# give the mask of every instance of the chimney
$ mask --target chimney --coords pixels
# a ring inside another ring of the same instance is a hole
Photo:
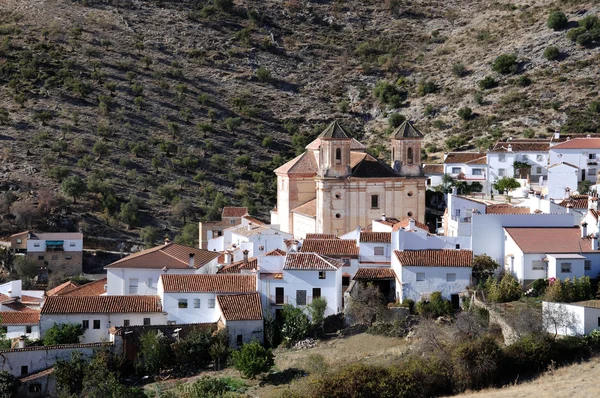
[[[189,256],[189,266],[190,268],[194,268],[194,257],[195,257],[194,253],[190,253]]]
[[[382,214],[381,217],[381,221],[386,221],[387,219],[385,214]]]
[[[591,246],[592,250],[597,251],[598,249],[598,238],[597,234],[592,234],[591,241]]]
[[[567,141],[570,141],[571,138],[569,137],[567,137]]]
[[[559,139],[560,137],[560,131],[558,130],[557,129],[554,133],[554,139]]]
[[[362,227],[358,226],[356,228],[356,246],[359,247],[360,245],[361,232],[361,228]]]
[[[25,348],[25,336],[20,336],[18,342],[18,348],[21,349]]]
[[[252,224],[250,221],[247,226],[247,229],[248,231],[252,231]]]
[[[571,195],[570,194],[570,189],[571,188],[567,187],[565,189],[565,199],[569,199]]]
[[[589,134],[587,134],[586,138],[591,138],[591,135]]]
[[[572,214],[572,208],[573,206],[570,202],[569,205],[568,203],[566,207],[567,211],[566,210],[567,214]]]
[[[507,151],[510,152],[512,152],[512,144],[509,144],[507,147]]]
[[[247,250],[243,250],[242,255],[243,253],[243,260],[246,265],[248,262],[248,257],[249,251]]]
[[[408,230],[410,231],[414,231],[415,229],[415,221],[412,217],[411,219],[410,217],[408,225]]]
[[[581,225],[581,238],[586,238],[587,236],[587,226],[588,226],[587,222],[583,222]]]
[[[170,243],[170,239],[167,237],[165,237],[164,244],[167,245]]]

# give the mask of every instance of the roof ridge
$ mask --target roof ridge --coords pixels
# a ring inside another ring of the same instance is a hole
[[[160,251],[165,247],[169,246],[173,244],[173,242],[168,242],[170,243],[154,246],[156,247],[149,248],[138,252],[132,253],[108,265],[112,265],[123,262],[129,259],[134,258],[141,257],[151,253],[153,253],[157,251]]]

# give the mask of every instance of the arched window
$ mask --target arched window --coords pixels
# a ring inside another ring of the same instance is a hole
[[[341,162],[341,150],[340,148],[336,148],[336,154],[335,156],[336,164],[340,164]]]
[[[413,164],[413,152],[412,148],[408,148],[407,153],[407,163],[409,164]]]

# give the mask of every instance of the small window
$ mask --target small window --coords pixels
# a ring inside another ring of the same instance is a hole
[[[243,343],[243,335],[239,334],[237,336],[237,340],[236,342],[238,347],[242,345]]]
[[[100,320],[93,320],[93,329],[100,329]]]
[[[44,256],[43,255],[39,255],[38,258],[38,260],[44,260]]]
[[[70,242],[69,246],[71,247],[75,247],[76,246],[75,242]]]
[[[215,308],[215,299],[208,299],[208,308]]]
[[[342,286],[349,286],[350,282],[350,277],[346,276],[342,276]]]
[[[234,225],[235,224],[235,220],[234,219],[230,219],[230,225]]]
[[[412,212],[408,212],[407,215],[408,217],[412,217],[413,215],[413,213]]]
[[[313,288],[312,291],[312,296],[313,300],[321,297],[321,288]]]
[[[385,254],[384,249],[384,247],[374,247],[374,255],[379,256],[383,256]]]
[[[412,197],[413,196],[413,192],[411,191],[410,190],[407,194],[407,196]]]
[[[416,281],[425,281],[425,273],[423,272],[417,272],[416,275]]]
[[[28,374],[28,366],[24,365],[22,366],[21,367],[21,376],[24,376]]]
[[[538,261],[532,261],[532,270],[545,270],[545,262],[541,260],[536,260]]]
[[[452,174],[460,174],[461,172],[461,168],[459,167],[452,167],[451,175]]]
[[[571,263],[561,263],[561,273],[571,273]]]
[[[413,163],[413,149],[409,147],[407,150],[407,164],[412,165]]]
[[[598,317],[598,327],[600,327],[600,317]]]
[[[506,160],[506,155],[504,154],[500,154],[498,159],[499,159],[500,162],[505,162]]]
[[[339,148],[337,148],[335,152],[335,158],[336,164],[341,164],[342,157],[341,154],[341,149]]]
[[[178,308],[187,308],[188,306],[188,300],[186,299],[179,299],[178,302]]]
[[[34,247],[40,247],[40,243],[34,243]]]
[[[588,156],[589,159],[591,160],[595,160],[596,158],[596,154],[594,153],[590,153]]]
[[[153,278],[148,278],[147,281],[147,285],[148,287],[152,287],[153,283]]]
[[[541,175],[542,173],[542,167],[536,167],[536,174]]]
[[[129,293],[130,295],[134,295],[138,294],[138,279],[136,278],[132,279],[129,279]]]
[[[379,208],[379,196],[377,195],[371,195],[371,208]]]
[[[340,213],[336,213],[335,216],[337,219],[341,218],[341,214]]]
[[[82,326],[85,330],[89,329],[89,320],[83,320],[82,322]]]
[[[296,305],[301,306],[299,305],[303,306],[306,305],[306,290],[297,290],[296,293]]]
[[[505,169],[500,168],[499,170],[498,168],[498,176],[500,177],[504,177],[505,175]]]
[[[458,249],[456,250],[460,249],[460,244],[455,244],[455,249]]]
[[[539,161],[543,161],[543,155],[539,155],[539,153],[536,157],[536,160]]]
[[[319,279],[326,279],[326,271],[319,271],[319,276],[318,274]]]
[[[26,326],[26,332],[27,334],[31,334],[32,332],[32,326]]]
[[[482,175],[483,173],[482,169],[478,168],[474,168],[476,169],[472,169],[472,174],[475,175]]]
[[[201,308],[201,299],[197,298],[195,298],[194,301],[194,308]]]
[[[592,169],[588,169],[588,175],[589,177],[593,177],[596,176],[597,169],[591,168]]]
[[[123,322],[123,326],[125,327],[129,327],[130,325],[130,321],[129,319],[125,319]]]
[[[341,261],[343,262],[343,266],[346,267],[352,266],[351,265],[351,259],[349,258],[342,258]]]
[[[143,318],[143,324],[144,326],[148,326],[151,325],[151,318]]]
[[[447,273],[446,278],[448,283],[449,282],[455,282],[456,280],[456,273]]]
[[[66,255],[65,258],[67,260],[71,260],[72,258],[72,256],[70,255]]]
[[[21,244],[22,243],[22,239],[17,239],[16,242],[17,244]]]
[[[584,270],[586,271],[590,271],[591,269],[591,260],[585,260],[584,265]]]

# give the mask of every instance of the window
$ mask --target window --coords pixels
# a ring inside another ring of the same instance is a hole
[[[589,160],[595,160],[596,158],[596,154],[594,153],[590,153],[588,156]]]
[[[215,299],[208,299],[208,308],[215,308]]]
[[[93,320],[93,329],[100,329],[100,320]]]
[[[541,173],[542,175],[542,167],[536,167],[536,174],[540,175]]]
[[[591,260],[585,260],[584,263],[584,270],[586,271],[590,271],[591,269]]]
[[[336,164],[341,164],[341,150],[340,148],[336,148],[335,154],[335,158]]]
[[[136,278],[131,278],[133,279],[129,279],[129,294],[132,295],[138,294],[138,279]]]
[[[201,299],[196,298],[195,300],[194,298],[194,308],[201,308]]]
[[[22,239],[17,239],[16,242],[17,244],[21,244],[22,243]]]
[[[130,325],[130,321],[129,319],[125,319],[123,322],[123,326],[125,327],[129,327]]]
[[[590,177],[594,177],[596,175],[596,171],[598,171],[594,168],[590,168],[589,170],[588,168],[588,176]]]
[[[234,219],[230,219],[230,225],[234,225],[235,224],[235,220]]]
[[[504,177],[505,175],[505,169],[500,168],[499,170],[498,168],[498,176],[500,177]]]
[[[284,302],[284,288],[282,287],[276,287],[275,292],[275,303],[278,304],[283,304]]]
[[[58,255],[52,255],[51,258],[53,260],[58,260]]]
[[[321,297],[321,288],[313,288],[312,293],[313,300]]]
[[[296,293],[296,305],[302,305],[302,306],[306,305],[306,290],[297,290]]]
[[[374,247],[374,255],[379,256],[383,256],[384,254],[384,247]]]
[[[83,320],[82,322],[82,326],[85,330],[89,329],[89,320]]]
[[[68,260],[72,259],[72,256],[71,255],[67,255],[66,254],[65,259]]]
[[[598,317],[598,327],[600,327],[600,317]]]
[[[151,318],[143,318],[143,324],[144,326],[148,326],[151,325]]]
[[[451,175],[452,174],[457,174],[461,173],[461,168],[459,167],[452,167]]]
[[[343,266],[346,267],[347,267],[351,266],[351,262],[350,258],[342,258],[341,261],[343,262]]]
[[[379,196],[377,195],[371,195],[371,208],[379,208]]]
[[[40,247],[40,243],[34,243],[34,247]]]
[[[536,160],[539,161],[543,161],[543,155],[539,155],[539,153],[536,157]]]
[[[43,255],[39,255],[38,258],[38,260],[44,260],[44,256]]]
[[[456,280],[456,273],[447,273],[446,278],[447,282],[455,282]]]
[[[179,299],[178,302],[178,308],[186,308],[188,307],[188,303],[187,299]]]
[[[75,247],[76,246],[75,242],[70,242],[69,246],[71,247]]]
[[[321,279],[326,279],[326,271],[319,271],[318,278]]]
[[[505,162],[506,160],[506,155],[504,154],[500,154],[498,160],[501,162]]]
[[[535,260],[537,261],[532,261],[532,270],[545,270],[545,262],[541,260]]]
[[[413,164],[413,149],[409,147],[407,151],[407,164]]]
[[[242,345],[243,343],[243,335],[239,334],[237,336],[237,345],[238,347]]]
[[[152,287],[153,282],[153,278],[148,278],[147,281],[147,285],[148,287]]]
[[[32,332],[32,326],[26,326],[26,332],[27,334],[31,334]]]
[[[350,277],[346,276],[342,276],[342,286],[349,286],[350,282]]]
[[[22,366],[21,367],[21,376],[27,375],[28,373],[28,366],[24,365]]]
[[[483,173],[482,169],[478,168],[474,168],[473,170],[472,168],[472,174],[475,175],[482,175]]]
[[[460,249],[460,244],[455,244],[455,249],[458,249],[456,250]]]
[[[561,273],[570,273],[571,271],[571,263],[561,263]]]
[[[417,272],[416,275],[416,281],[425,281],[425,273],[423,272]]]

